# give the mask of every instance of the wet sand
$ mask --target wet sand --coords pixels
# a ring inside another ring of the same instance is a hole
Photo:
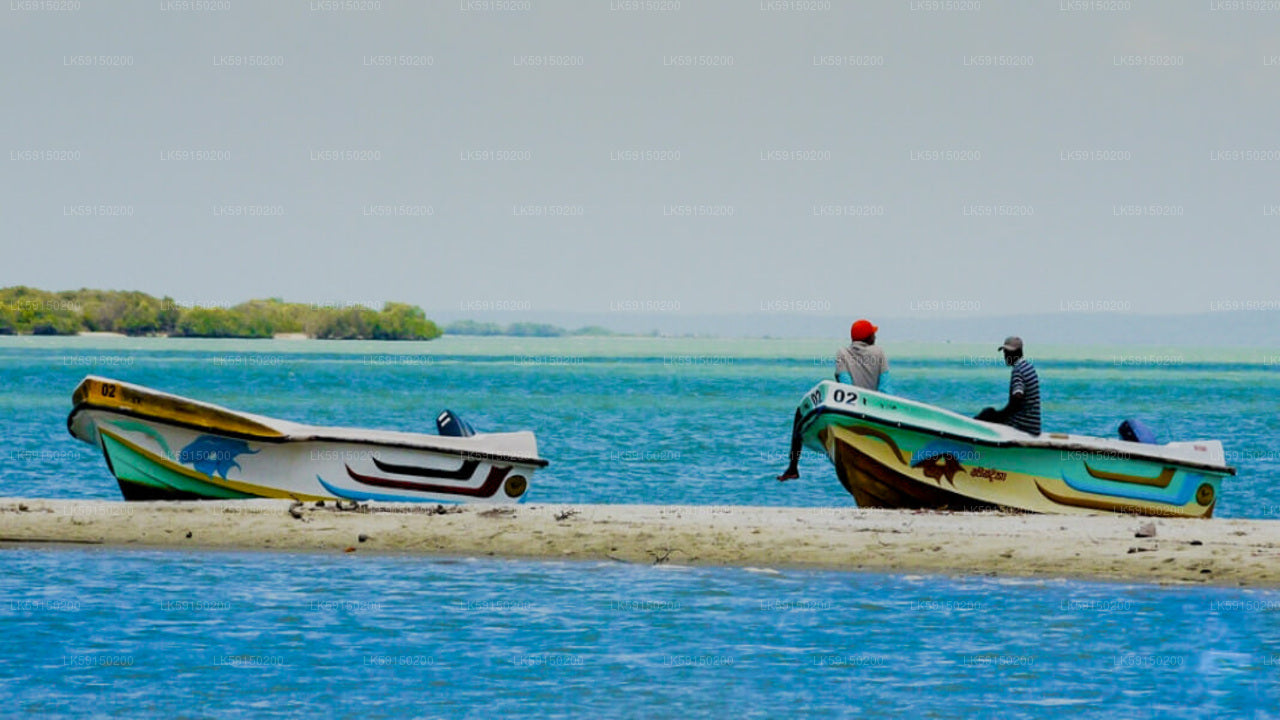
[[[83,545],[128,548],[304,551],[618,561],[630,563],[826,569],[995,576],[1048,577],[1233,586],[1280,587],[1280,520],[1198,520],[1108,515],[1066,516],[895,511],[848,508],[784,508],[745,506],[568,505],[458,506],[372,504],[351,508],[273,500],[127,503],[118,501],[53,500],[0,498],[0,548]]]

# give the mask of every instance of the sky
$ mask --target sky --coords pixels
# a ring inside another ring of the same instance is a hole
[[[385,0],[147,0],[132,2],[7,0],[0,14],[1,149],[0,286],[136,289],[194,304],[227,304],[261,296],[324,304],[410,302],[444,317],[503,313],[532,321],[568,312],[600,317],[788,314],[930,318],[1068,313],[1168,314],[1280,308],[1280,139],[1280,2],[899,0],[893,2],[637,0],[453,0],[426,3]]]

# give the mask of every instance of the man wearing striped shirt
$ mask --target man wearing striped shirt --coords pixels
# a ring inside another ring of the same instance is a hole
[[[1004,353],[1005,363],[1012,368],[1010,378],[1009,399],[1005,408],[999,410],[989,407],[985,408],[977,415],[976,419],[1004,424],[1034,435],[1041,434],[1041,414],[1038,376],[1032,364],[1023,357],[1024,350],[1023,341],[1018,337],[1010,335],[998,349]]]

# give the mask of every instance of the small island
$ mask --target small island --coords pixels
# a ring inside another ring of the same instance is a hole
[[[430,340],[443,334],[420,307],[387,301],[379,312],[363,305],[290,303],[277,298],[251,300],[232,306],[183,305],[169,297],[157,298],[142,292],[85,289],[53,292],[19,286],[0,289],[0,334],[73,335],[84,332],[118,333],[129,336],[158,336],[216,338],[270,338],[280,334],[298,334],[320,339]]]
[[[503,326],[496,323],[485,323],[468,320],[463,320],[449,324],[444,330],[447,335],[532,337],[593,336],[599,337],[615,335],[609,329],[598,326],[586,326],[573,331],[555,325],[543,323],[519,322]]]
[[[518,322],[507,325],[469,320],[456,321],[442,329],[418,306],[388,301],[379,311],[359,304],[318,304],[286,302],[279,298],[256,299],[229,306],[183,304],[167,296],[159,298],[137,291],[85,289],[53,292],[22,286],[0,288],[0,335],[74,335],[82,333],[115,333],[133,337],[150,336],[251,339],[293,335],[321,339],[404,340],[433,340],[444,334],[466,336],[553,337],[578,336],[614,336],[609,329],[592,325],[573,330],[546,323]]]

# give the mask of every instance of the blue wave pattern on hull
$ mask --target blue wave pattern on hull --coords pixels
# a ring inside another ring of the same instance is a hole
[[[327,492],[339,498],[360,501],[397,502],[425,502],[450,504],[461,502],[456,500],[408,497],[374,492],[355,491],[339,488],[325,481],[321,476],[317,475],[316,479]]]
[[[1064,472],[1061,478],[1067,485],[1075,490],[1126,499],[1145,500],[1181,505],[1190,502],[1201,482],[1208,480],[1202,474],[1186,471],[1180,471],[1172,481],[1170,488],[1159,489],[1089,477],[1073,477]],[[1223,482],[1226,492],[1230,492],[1232,478],[1226,478]]]

